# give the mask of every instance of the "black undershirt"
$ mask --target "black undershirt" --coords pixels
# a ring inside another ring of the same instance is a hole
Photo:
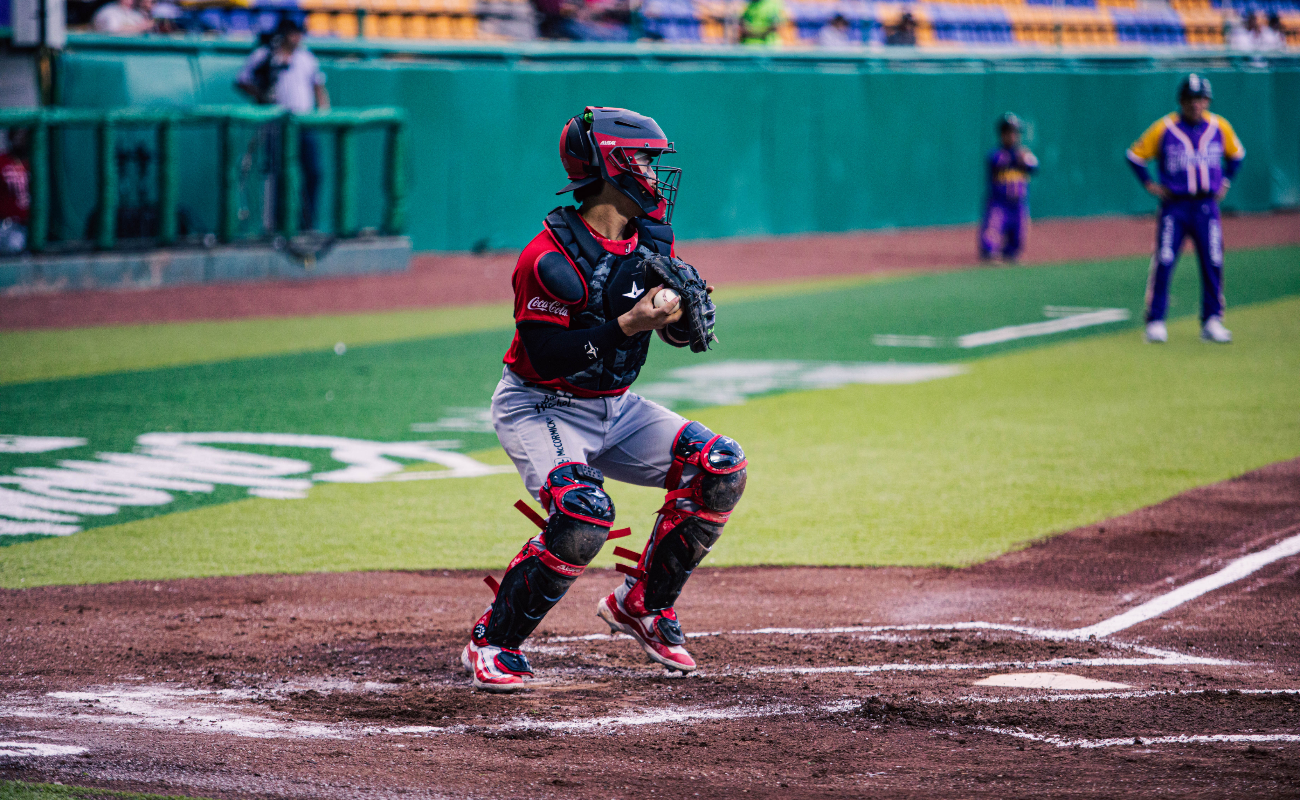
[[[517,324],[517,331],[533,369],[541,380],[547,381],[575,374],[584,370],[601,358],[610,350],[615,349],[629,338],[614,319],[594,328],[571,330],[559,324],[539,321],[525,321]],[[588,344],[595,348],[596,357],[592,357]]]

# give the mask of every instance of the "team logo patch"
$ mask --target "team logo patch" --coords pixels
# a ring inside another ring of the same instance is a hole
[[[527,310],[534,311],[565,317],[569,317],[569,310],[567,306],[557,301],[553,301],[538,297],[533,297],[527,305]]]

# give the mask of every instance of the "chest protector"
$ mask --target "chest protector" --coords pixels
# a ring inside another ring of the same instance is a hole
[[[556,208],[545,219],[545,227],[580,275],[586,290],[586,304],[571,315],[570,329],[588,329],[597,327],[626,313],[641,299],[649,288],[643,259],[650,254],[670,255],[674,233],[669,225],[639,217],[633,221],[638,233],[638,246],[631,254],[623,255],[609,253],[596,240],[572,206]],[[627,338],[617,349],[602,354],[584,371],[565,377],[566,382],[588,390],[606,392],[626,388],[634,382],[645,362],[651,338],[651,332],[642,332]]]

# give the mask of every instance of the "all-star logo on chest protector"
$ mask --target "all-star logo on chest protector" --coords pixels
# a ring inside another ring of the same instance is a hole
[[[577,269],[587,287],[587,304],[579,312],[576,308],[571,315],[570,329],[592,329],[620,316],[632,308],[648,287],[643,258],[654,253],[670,255],[674,233],[668,225],[641,218],[633,221],[638,231],[638,245],[632,252],[622,255],[610,253],[600,246],[572,207],[560,207],[546,217],[545,226],[568,259]],[[632,384],[645,362],[651,337],[650,331],[629,336],[619,347],[600,353],[589,342],[586,354],[594,361],[586,370],[564,378],[571,385],[602,392],[624,388]]]

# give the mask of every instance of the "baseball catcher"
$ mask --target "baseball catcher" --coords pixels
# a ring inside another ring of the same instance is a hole
[[[629,391],[647,357],[653,332],[669,345],[705,352],[715,340],[711,290],[695,269],[676,257],[670,220],[681,170],[659,165],[661,155],[676,152],[655,120],[624,109],[589,107],[566,123],[560,136],[560,156],[571,182],[558,193],[572,192],[579,207],[561,206],[546,216],[542,230],[522,252],[512,276],[516,330],[491,407],[499,441],[516,466],[529,494],[543,506],[543,517],[522,500],[516,505],[541,529],[509,564],[499,584],[488,578],[497,596],[475,626],[461,659],[476,688],[497,692],[520,691],[533,673],[520,647],[608,540],[629,533],[611,530],[616,513],[605,479],[665,488],[665,499],[642,553],[616,547],[615,555],[637,563],[618,565],[627,578],[597,605],[597,613],[615,631],[632,635],[651,660],[685,673],[695,668],[673,607],[689,577],[717,541],[746,486],[746,457],[738,444]]]

